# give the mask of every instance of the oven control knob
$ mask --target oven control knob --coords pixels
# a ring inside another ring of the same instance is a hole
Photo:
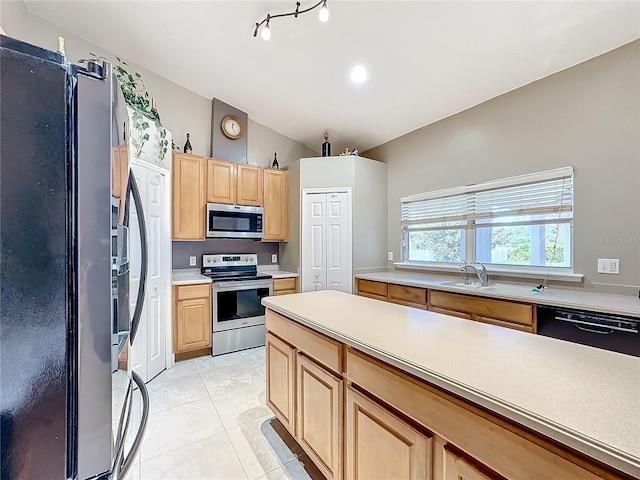
[[[214,263],[217,262],[217,258],[213,258],[212,260]]]

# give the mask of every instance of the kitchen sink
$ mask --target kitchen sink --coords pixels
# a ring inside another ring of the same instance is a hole
[[[442,286],[448,286],[455,287],[467,290],[490,290],[496,287],[496,283],[491,283],[487,286],[481,286],[481,284],[477,282],[470,282],[468,285],[461,281],[450,281],[441,283]]]
[[[481,291],[492,292],[500,294],[522,296],[527,296],[531,295],[532,291],[531,287],[525,285],[503,284],[491,283],[487,286],[481,286],[479,282],[472,282],[466,285],[463,281],[457,280],[459,281],[450,281],[441,283],[442,286],[453,287],[465,291]]]

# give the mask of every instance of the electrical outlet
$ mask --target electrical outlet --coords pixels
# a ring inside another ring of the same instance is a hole
[[[598,259],[598,264],[597,269],[598,273],[609,274],[619,274],[619,259]]]
[[[278,259],[278,255],[276,254],[272,254],[271,259],[272,263],[277,263]]]
[[[388,253],[388,260],[392,261],[393,259],[393,252],[391,251],[389,252]]]
[[[190,266],[196,266],[196,256],[190,256]]]

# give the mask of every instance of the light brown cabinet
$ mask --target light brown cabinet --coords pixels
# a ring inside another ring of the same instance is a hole
[[[389,284],[388,289],[388,301],[392,303],[413,307],[425,310],[427,309],[427,290],[423,288],[400,285],[393,284]]]
[[[188,154],[173,154],[173,240],[205,240],[205,206],[206,158]]]
[[[283,170],[264,169],[263,174],[264,217],[263,226],[263,241],[280,241],[284,242],[288,241],[289,232],[288,211],[289,186],[288,177],[288,172]]]
[[[296,438],[302,447],[326,477],[337,480],[342,478],[342,440],[343,380],[324,369],[308,358],[302,353],[298,351],[296,361],[297,368],[296,381],[297,406],[296,417]]]
[[[346,434],[345,447],[345,478],[349,480],[368,480],[378,478],[404,480],[428,480],[432,478],[432,439],[430,435],[421,432],[402,419],[352,388],[348,386],[345,411]]]
[[[535,334],[535,318],[536,310],[532,304],[467,295],[431,290],[429,297],[429,310],[467,318],[470,316],[472,320],[515,329]]]
[[[236,203],[240,205],[261,206],[263,202],[263,169],[259,167],[243,164],[236,164]]]
[[[207,188],[206,201],[212,203],[234,204],[236,201],[236,164],[209,158],[207,160]]]
[[[211,284],[199,284],[197,285],[182,285],[174,286],[173,345],[176,356],[197,350],[207,349],[211,347],[212,328],[211,305]]]
[[[281,295],[297,293],[298,285],[298,277],[290,277],[292,278],[287,278],[273,279],[273,295]]]
[[[357,295],[379,300],[432,311],[443,314],[532,333],[536,333],[536,310],[534,304],[440,291],[435,289],[431,289],[360,279],[356,279]]]
[[[287,430],[291,432],[295,432],[295,406],[294,402],[295,396],[295,349],[271,334],[267,332],[266,341],[266,354],[267,370],[266,393],[267,404]]]
[[[362,279],[356,279],[356,285],[357,295],[383,301],[387,301],[388,293],[388,285],[387,283],[368,280]]]
[[[444,459],[444,471],[443,480],[494,480],[504,478],[487,467],[479,464],[466,456],[457,450],[453,449],[449,445],[445,445],[442,450]]]
[[[370,479],[496,480],[530,478],[541,480],[574,479],[587,480],[623,478],[609,469],[519,425],[355,349],[338,342],[277,313],[267,309],[267,352],[268,404],[311,459],[327,478]]]
[[[267,404],[315,464],[328,479],[341,479],[343,475],[343,435],[344,381],[341,375],[342,365],[342,345],[337,342],[296,323],[268,309],[266,316],[267,336]]]

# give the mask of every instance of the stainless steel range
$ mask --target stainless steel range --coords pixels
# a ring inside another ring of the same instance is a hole
[[[263,297],[273,295],[273,282],[270,276],[257,273],[257,254],[225,254],[223,255],[203,255],[201,274],[212,278],[212,352],[213,356],[263,345],[266,337],[265,316],[265,307],[260,303]]]

